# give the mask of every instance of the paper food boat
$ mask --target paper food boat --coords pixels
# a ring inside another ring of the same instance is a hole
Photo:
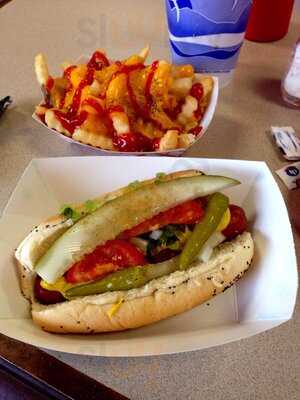
[[[0,246],[1,250],[0,271],[0,332],[13,338],[45,348],[72,353],[107,356],[134,356],[155,355],[200,349],[222,344],[251,336],[278,326],[292,317],[297,291],[297,271],[293,239],[286,207],[278,187],[267,165],[263,162],[161,157],[157,158],[141,157],[137,168],[136,157],[69,157],[41,159],[33,160],[26,169],[4,211],[0,224]],[[152,177],[158,172],[168,172],[196,168],[211,174],[221,174],[239,179],[243,183],[226,191],[230,196],[231,202],[243,206],[248,217],[255,242],[255,254],[252,266],[242,279],[233,287],[209,301],[209,306],[204,304],[185,313],[146,327],[126,332],[91,335],[61,335],[46,333],[32,323],[29,313],[29,305],[21,294],[13,254],[16,247],[32,228],[47,217],[56,214],[61,204],[72,202],[80,202],[127,184],[132,181]]]
[[[186,150],[198,142],[207,130],[209,126],[214,115],[217,103],[219,88],[218,78],[213,77],[214,85],[213,90],[211,94],[210,101],[206,109],[200,124],[202,128],[201,133],[197,137],[196,141],[192,145],[187,148],[183,149],[176,149],[168,151],[160,152],[122,152],[116,151],[106,150],[76,141],[70,137],[66,136],[62,133],[50,128],[45,125],[35,113],[32,116],[34,120],[35,120],[47,129],[48,133],[58,135],[64,140],[70,143],[76,144],[83,147],[87,150],[91,150],[96,151],[101,155],[110,155],[126,156],[130,155],[141,156],[159,156],[163,155],[168,156],[179,156],[183,154]],[[200,76],[200,74],[195,74],[196,76]]]

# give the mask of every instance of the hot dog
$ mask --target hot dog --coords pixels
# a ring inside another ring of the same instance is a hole
[[[123,330],[143,326],[176,315],[200,304],[225,290],[241,277],[251,264],[254,250],[253,240],[247,229],[246,215],[240,207],[230,204],[229,198],[220,191],[240,183],[229,177],[203,174],[195,169],[168,174],[159,173],[155,178],[140,182],[135,181],[123,188],[77,206],[64,206],[59,215],[39,225],[22,241],[15,253],[20,272],[22,293],[31,303],[32,320],[47,331],[62,333],[88,333]]]

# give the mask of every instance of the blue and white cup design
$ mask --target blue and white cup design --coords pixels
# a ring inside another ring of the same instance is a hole
[[[242,45],[252,3],[252,0],[166,0],[166,5],[170,40],[173,62],[177,64],[192,64],[197,72],[208,73],[227,73],[234,69],[238,58],[239,51]]]

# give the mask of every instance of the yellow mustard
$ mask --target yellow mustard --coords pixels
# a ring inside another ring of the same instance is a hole
[[[216,231],[220,232],[224,230],[229,224],[231,219],[231,215],[230,210],[228,207],[222,218],[216,230]]]
[[[65,292],[70,288],[74,286],[73,284],[67,283],[67,282],[64,277],[60,277],[54,284],[47,283],[46,281],[42,280],[41,279],[41,283],[40,283],[42,287],[43,288],[50,291],[58,291],[64,295]]]
[[[124,301],[125,301],[124,298],[121,298],[117,303],[113,304],[107,313],[110,318],[112,318],[112,317],[119,309]]]

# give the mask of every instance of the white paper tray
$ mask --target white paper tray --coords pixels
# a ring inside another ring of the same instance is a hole
[[[23,174],[4,211],[0,224],[0,331],[9,336],[45,348],[72,353],[107,356],[137,356],[165,354],[205,348],[241,339],[277,326],[291,318],[294,307],[297,289],[297,271],[293,240],[287,211],[279,189],[265,163],[261,162],[161,157],[157,158],[142,157],[138,159],[134,157],[72,157],[33,160]],[[56,214],[61,204],[71,202],[80,202],[138,179],[150,178],[158,172],[167,172],[189,168],[199,168],[207,173],[228,175],[240,180],[243,184],[226,191],[230,196],[232,202],[243,206],[249,219],[255,242],[255,255],[252,267],[237,285],[205,304],[183,314],[144,328],[125,332],[85,336],[75,335],[55,335],[44,332],[34,325],[30,319],[28,302],[21,295],[13,256],[14,250],[30,229],[51,214]]]

